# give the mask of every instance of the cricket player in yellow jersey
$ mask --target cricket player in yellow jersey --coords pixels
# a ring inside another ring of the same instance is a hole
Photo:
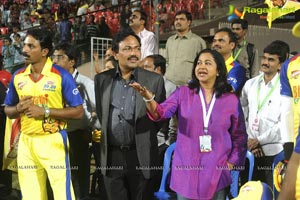
[[[64,119],[80,119],[83,114],[82,99],[71,74],[64,69],[58,66],[53,64],[49,56],[52,50],[52,41],[50,32],[44,30],[37,29],[28,31],[24,42],[23,53],[26,61],[29,65],[21,69],[14,74],[7,93],[5,101],[5,112],[9,118],[21,117],[21,136],[19,142],[17,162],[18,162],[18,174],[23,200],[47,200],[46,183],[46,178],[48,176],[53,192],[55,200],[68,200],[75,199],[70,177],[70,170],[68,152],[68,143],[67,134],[65,130],[67,125]]]
[[[282,120],[285,121],[285,126],[282,127],[281,133],[284,144],[285,158],[287,160],[289,160],[286,173],[284,177],[282,188],[278,199],[280,200],[293,199],[300,200],[300,136],[299,132],[300,96],[300,54],[294,56],[285,62],[282,67],[280,76],[282,101],[284,102],[285,106],[282,106]],[[293,150],[293,144],[295,144],[295,148]]]

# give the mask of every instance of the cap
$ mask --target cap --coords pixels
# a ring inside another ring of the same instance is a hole
[[[259,181],[250,181],[246,183],[240,188],[240,190],[239,195],[235,198],[232,200],[273,200],[273,194],[272,190],[266,183]]]

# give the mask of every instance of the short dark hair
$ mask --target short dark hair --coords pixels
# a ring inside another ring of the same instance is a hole
[[[200,89],[200,83],[198,79],[196,78],[195,69],[197,66],[198,60],[202,53],[210,53],[214,59],[215,63],[216,62],[218,74],[219,74],[216,78],[216,80],[213,87],[217,98],[221,96],[223,94],[231,91],[232,87],[228,84],[227,79],[227,71],[224,58],[223,57],[218,51],[210,49],[204,49],[198,54],[197,55],[194,61],[192,73],[192,79],[189,83],[188,85],[190,89],[195,89],[196,87],[196,92],[198,93]]]
[[[162,75],[163,74],[164,75],[166,71],[166,59],[162,56],[158,54],[153,54],[155,55],[150,55],[145,58],[151,58],[153,59],[154,69],[158,68],[159,66],[161,70]]]
[[[93,15],[91,15],[89,16],[90,22],[94,22],[95,18],[95,16]]]
[[[72,45],[71,43],[67,42],[60,42],[62,43],[58,43],[54,48],[54,50],[61,50],[67,55],[70,60],[74,60],[75,64],[74,64],[73,68],[76,68],[77,66],[77,59],[79,58],[79,54],[77,48]]]
[[[53,49],[52,40],[52,35],[48,30],[42,29],[29,29],[27,32],[26,37],[30,35],[31,36],[37,40],[38,40],[42,49],[48,49],[49,52],[48,52],[47,56],[51,55]]]
[[[280,40],[276,40],[274,41],[264,48],[263,52],[266,53],[268,53],[272,55],[278,55],[280,63],[282,63],[289,58],[289,54],[290,50],[289,45],[285,42]]]
[[[176,11],[175,17],[178,15],[184,14],[186,16],[187,20],[191,21],[192,23],[192,14],[189,12],[185,10],[181,10],[177,12]]]
[[[15,38],[15,36],[19,38],[21,37],[19,33],[15,33],[14,36]]]
[[[3,39],[9,41],[11,44],[12,40],[9,36],[8,36],[7,36]]]
[[[242,28],[242,29],[246,30],[244,29],[248,29],[248,24],[247,20],[238,18],[234,19],[233,19],[231,23],[231,28],[233,25],[234,24],[240,24]]]
[[[113,39],[112,44],[112,50],[116,53],[120,52],[119,51],[119,43],[125,40],[127,37],[132,36],[136,38],[140,46],[141,46],[141,41],[139,37],[130,29],[125,29],[121,31],[116,33]]]
[[[140,13],[141,17],[140,18],[142,21],[143,19],[145,23],[144,24],[145,28],[147,26],[148,18],[147,14],[142,10],[137,10],[133,11],[136,12]]]
[[[235,34],[234,34],[230,28],[224,27],[225,28],[221,28],[216,31],[215,34],[221,32],[226,32],[228,34],[230,41],[228,42],[234,42],[236,45],[237,39],[237,38]]]

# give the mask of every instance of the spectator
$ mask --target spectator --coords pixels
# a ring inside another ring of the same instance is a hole
[[[75,21],[73,25],[73,31],[74,35],[73,44],[79,49],[80,53],[78,64],[81,64],[84,59],[86,56],[86,49],[90,47],[87,46],[87,43],[89,43],[87,40],[88,36],[87,27],[85,23],[82,23],[82,17],[80,16],[76,16]]]
[[[113,52],[111,47],[109,47],[109,49],[108,47],[104,56],[104,63],[105,63],[103,67],[101,66],[99,58],[98,52],[94,51],[93,58],[94,56],[94,65],[95,71],[96,73],[100,73],[106,68],[105,66],[107,61],[112,57],[114,57],[114,52]],[[103,65],[103,60],[102,63]]]
[[[129,22],[131,14],[130,3],[129,5],[127,1],[126,2],[122,4],[122,8],[120,16],[120,23],[121,31],[129,28]]]
[[[233,54],[234,60],[239,62],[246,70],[246,77],[248,78],[252,78],[258,75],[259,73],[258,52],[254,44],[250,43],[246,40],[246,36],[248,29],[248,23],[246,20],[238,18],[239,19],[234,19],[231,23],[231,28],[232,32],[236,34],[237,39],[237,43],[233,51]]]
[[[29,14],[28,14],[30,11],[28,5],[28,3],[27,2],[23,2],[21,3],[20,1],[19,7],[20,13],[19,17],[19,21],[21,29],[25,29],[24,26],[25,17],[24,19],[25,15],[26,12],[29,17]]]
[[[21,37],[17,32],[14,36],[15,43],[14,41],[13,45],[16,51],[15,52],[14,60],[14,64],[19,64],[24,63],[24,57],[22,52],[23,48],[23,40],[22,42]]]
[[[266,47],[265,47],[263,56],[261,62],[261,69],[262,73],[256,77],[248,80],[243,88],[241,98],[241,105],[242,105],[245,117],[248,136],[248,150],[254,154],[255,158],[255,165],[253,173],[253,180],[259,180],[266,183],[271,187],[273,187],[273,171],[272,166],[275,156],[283,150],[283,147],[281,143],[281,138],[280,131],[282,120],[280,109],[281,105],[279,75],[280,70],[283,63],[288,57],[287,56],[289,52],[288,44],[282,41],[274,41]]]
[[[10,37],[13,43],[15,40],[14,39],[14,35],[18,33],[21,37],[22,41],[25,37],[26,33],[25,34],[22,30],[21,32],[20,25],[14,25],[12,28],[12,34],[11,32]]]
[[[105,64],[103,70],[100,72],[102,72],[112,69],[116,68],[118,65],[117,60],[112,56],[110,57],[109,58],[105,60]]]
[[[192,21],[192,16],[190,12],[184,11],[180,11],[175,14],[175,18],[174,25],[176,30],[176,34],[168,38],[166,45],[166,58],[168,66],[166,70],[166,78],[173,82],[177,85],[186,85],[191,78],[191,76],[193,65],[193,61],[196,55],[202,50],[206,48],[206,42],[200,37],[192,32],[190,28]]]
[[[9,21],[11,26],[15,26],[18,25],[19,27],[19,20],[20,12],[18,4],[15,1],[10,8]]]
[[[21,27],[24,31],[24,29],[28,29],[32,27],[33,27],[33,22],[32,24],[31,18],[29,14],[30,13],[25,12],[23,15],[23,22],[21,23]]]
[[[155,94],[152,93],[150,88],[146,88],[137,83],[130,84],[144,98],[148,116],[154,121],[158,121],[170,118],[176,114],[178,118],[178,132],[175,151],[173,156],[170,188],[177,193],[178,199],[182,200],[191,199],[226,199],[231,181],[230,170],[235,167],[240,167],[244,165],[247,147],[247,136],[242,108],[236,95],[231,93],[231,88],[226,79],[226,68],[224,60],[221,54],[214,50],[207,49],[200,52],[194,60],[194,65],[192,71],[192,81],[189,82],[189,86],[184,86],[180,87],[164,102],[159,104],[154,100]]]
[[[97,37],[107,38],[111,38],[111,32],[109,26],[107,25],[105,17],[101,17],[100,19],[99,28],[99,36]]]
[[[63,18],[61,22],[60,23],[59,28],[60,38],[61,42],[71,42],[72,38],[71,29],[72,31],[72,24],[67,17],[68,16],[64,13],[63,12],[62,18]]]
[[[240,65],[237,61],[234,61],[232,54],[232,50],[233,50],[236,44],[236,38],[234,34],[230,29],[226,28],[222,28],[218,30],[217,30],[214,36],[212,45],[212,49],[217,50],[223,57],[225,61],[228,74],[227,75],[227,79],[233,90],[237,95],[240,95],[242,89],[246,81],[246,71],[244,67]]]
[[[89,23],[87,25],[88,38],[90,39],[92,37],[98,37],[99,33],[99,25],[95,23],[95,17],[94,15],[90,15],[89,18]]]
[[[14,64],[14,58],[16,50],[15,49],[12,43],[12,41],[10,37],[6,37],[4,40],[4,46],[2,48],[2,53],[4,66],[3,68],[9,72],[12,73],[12,68]]]
[[[76,16],[75,21],[73,25],[74,39],[74,45],[81,48],[80,44],[81,45],[85,43],[87,38],[87,29],[86,24],[81,22],[82,21],[82,17],[80,16]]]
[[[157,40],[153,32],[146,30],[147,24],[147,15],[144,11],[136,10],[130,15],[129,25],[131,28],[135,33],[135,34],[139,36],[141,40],[141,49],[142,55],[141,60],[149,55],[157,54],[158,52],[158,47]]]

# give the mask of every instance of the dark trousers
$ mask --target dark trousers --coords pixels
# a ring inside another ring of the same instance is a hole
[[[264,157],[256,158],[255,157],[255,161],[253,175],[253,180],[259,180],[266,183],[272,188],[273,186],[273,174],[272,167],[273,161],[275,156],[262,156]]]
[[[254,164],[253,175],[252,180],[257,181],[259,180],[266,183],[272,188],[273,186],[273,174],[272,167],[273,161],[275,156],[264,156],[259,158],[255,157]],[[240,175],[241,179],[241,186],[245,184],[248,180],[249,168],[249,163],[248,159],[246,159],[245,168],[245,170],[241,171]]]
[[[150,179],[145,179],[142,173],[139,169],[139,162],[137,157],[137,153],[136,149],[126,150],[128,151],[122,151],[116,148],[109,148],[108,155],[108,167],[106,176],[104,176],[104,182],[107,194],[109,200],[143,200],[154,199],[154,190],[153,181]]]
[[[70,149],[69,151],[70,153],[69,157],[70,157],[71,174],[72,182],[76,198],[79,199],[88,197],[89,193],[89,186],[90,180],[89,182],[90,176],[89,178],[90,170],[90,156],[89,149],[88,132],[84,130],[75,130],[77,131],[68,132],[68,137]]]

